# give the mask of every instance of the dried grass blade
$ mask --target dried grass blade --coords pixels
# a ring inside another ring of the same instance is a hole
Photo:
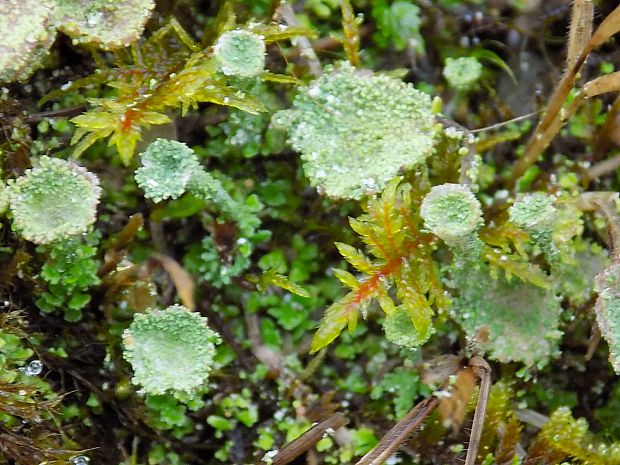
[[[433,410],[438,405],[439,401],[436,397],[432,396],[419,403],[402,419],[383,437],[377,446],[358,461],[356,465],[381,465],[397,450],[410,435]]]
[[[593,14],[594,9],[592,0],[574,0],[573,5],[569,34],[569,41],[567,55],[567,68],[574,64],[581,53],[584,49],[590,39],[592,34]]]
[[[346,425],[349,421],[342,413],[338,412],[332,415],[328,418],[313,427],[294,440],[285,445],[273,459],[272,465],[286,465],[294,460],[315,445],[323,436],[327,429],[336,429]]]
[[[583,86],[583,91],[587,97],[593,97],[604,93],[611,92],[620,91],[620,71],[603,75],[588,82]]]

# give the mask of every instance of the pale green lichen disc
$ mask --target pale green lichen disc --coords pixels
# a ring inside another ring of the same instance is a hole
[[[113,49],[127,46],[139,38],[156,3],[152,0],[57,0],[58,7],[56,14],[59,29],[72,38],[74,43],[95,45],[104,49]]]
[[[530,231],[542,227],[551,226],[556,214],[556,208],[554,207],[555,197],[542,192],[536,192],[524,196],[510,207],[509,212],[510,221],[521,228]]]
[[[476,82],[480,79],[483,69],[479,61],[474,57],[462,57],[458,58],[447,58],[445,64],[443,71],[443,75],[450,86],[458,90],[466,90],[471,89]]]
[[[179,305],[174,305],[163,310],[157,309],[150,309],[145,313],[136,314],[132,323],[123,335],[124,357],[131,365],[134,371],[132,382],[142,387],[144,392],[151,394],[162,394],[168,392],[191,393],[205,384],[212,369],[215,352],[215,344],[219,343],[219,336],[207,326],[207,319]]]
[[[608,343],[609,349],[609,360],[613,367],[616,374],[620,374],[620,265],[616,264],[611,264],[606,270],[595,277],[595,287],[599,295],[595,306],[597,322],[602,335]]]
[[[436,135],[436,129],[429,96],[417,90],[410,84],[384,76],[357,70],[346,62],[327,70],[324,75],[299,92],[294,101],[293,109],[280,112],[274,116],[273,123],[288,130],[290,142],[295,150],[299,151],[304,162],[304,170],[311,182],[320,192],[336,198],[358,198],[381,191],[387,182],[402,169],[411,168],[421,164],[432,154]]]
[[[157,139],[148,146],[146,151],[141,154],[141,160],[142,166],[136,170],[135,177],[138,186],[144,190],[145,196],[156,202],[166,199],[176,199],[185,192],[192,177],[203,171],[193,150],[183,143],[171,140]]]
[[[426,227],[434,234],[450,245],[465,239],[477,230],[482,224],[482,212],[480,203],[469,189],[465,185],[449,183],[433,187],[423,200],[420,212]]]
[[[222,34],[217,41],[214,48],[214,54],[218,62],[220,70],[226,75],[233,76],[237,76],[246,78],[256,76],[263,71],[265,64],[265,56],[266,48],[263,39],[259,36],[251,32],[242,30],[234,30]]]
[[[37,167],[26,171],[22,177],[9,181],[8,190],[10,207],[13,217],[13,227],[26,239],[39,244],[43,244],[85,232],[89,226],[93,224],[96,218],[96,209],[101,192],[97,177],[75,163],[42,156]]]
[[[29,77],[40,65],[42,60],[55,40],[55,27],[53,23],[53,16],[54,2],[50,0],[0,0],[0,82],[10,82],[16,80],[23,80]]]
[[[475,338],[479,331],[485,328],[488,332],[488,341],[482,344],[482,348],[488,352],[490,358],[503,363],[514,362],[521,362],[528,366],[543,366],[548,362],[549,358],[557,353],[557,343],[562,333],[558,330],[560,316],[562,309],[560,301],[552,290],[544,289],[514,279],[509,283],[501,276],[496,279],[491,278],[483,269],[466,269],[460,271],[458,297],[454,299],[452,310],[454,317],[461,325],[470,338]]]

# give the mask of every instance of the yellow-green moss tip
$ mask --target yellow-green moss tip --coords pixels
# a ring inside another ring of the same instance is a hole
[[[13,228],[26,239],[39,244],[49,243],[84,232],[96,220],[96,209],[101,193],[97,177],[75,163],[42,156],[37,167],[26,171],[23,176],[15,180],[10,180],[8,184],[9,203],[13,218]]]
[[[0,0],[0,28],[2,39],[0,43],[0,82],[8,82],[27,79],[40,65],[54,41],[55,37],[55,28],[53,21],[54,2],[50,0]]]
[[[190,394],[205,384],[213,367],[215,352],[215,345],[220,342],[219,335],[207,326],[207,319],[178,304],[162,310],[158,309],[149,309],[144,313],[135,314],[133,322],[123,334],[124,357],[132,366],[134,373],[132,380],[134,384],[141,386],[143,391],[149,394],[178,393]]]
[[[443,184],[432,188],[423,200],[420,213],[427,228],[434,234],[450,245],[454,245],[466,239],[476,232],[483,223],[481,205],[469,188],[460,184]]]
[[[59,29],[72,38],[74,43],[94,45],[109,50],[127,46],[139,38],[155,4],[153,0],[57,0],[56,19]]]
[[[222,34],[217,41],[214,48],[214,53],[219,65],[220,70],[226,75],[231,76],[235,76],[247,78],[256,76],[263,71],[265,64],[265,55],[266,49],[264,41],[261,37],[251,32],[242,30],[234,30]]]
[[[422,164],[432,154],[435,141],[436,129],[429,96],[417,90],[410,84],[368,71],[358,71],[347,63],[342,63],[336,67],[327,68],[325,74],[305,88],[301,89],[294,101],[293,109],[279,112],[274,116],[273,123],[288,130],[289,140],[295,150],[301,152],[305,173],[320,192],[336,198],[358,198],[381,191],[389,181],[402,169]]]
[[[149,145],[141,155],[142,166],[136,170],[135,177],[138,186],[143,189],[146,197],[156,202],[166,199],[176,199],[185,192],[192,177],[200,173],[202,169],[194,152],[186,145],[177,141],[162,139],[157,139]]]
[[[470,90],[481,77],[483,68],[479,61],[473,57],[461,57],[459,58],[447,58],[445,64],[443,71],[443,76],[451,87],[457,90]]]

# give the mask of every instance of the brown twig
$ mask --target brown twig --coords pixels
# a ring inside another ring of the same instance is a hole
[[[465,461],[465,465],[474,465],[476,460],[479,445],[484,424],[485,415],[489,397],[491,385],[491,369],[488,363],[481,356],[474,356],[469,363],[480,380],[480,390],[473,421],[470,440]]]
[[[411,434],[436,407],[439,403],[439,398],[432,396],[419,403],[384,436],[376,447],[359,460],[356,465],[381,465],[408,439]]]
[[[348,420],[341,412],[336,412],[325,420],[319,423],[301,435],[301,436],[285,445],[273,459],[272,465],[287,465],[316,444],[328,430],[335,430],[348,424]]]

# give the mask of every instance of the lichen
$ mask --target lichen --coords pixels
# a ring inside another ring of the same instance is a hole
[[[44,244],[84,232],[96,220],[96,210],[101,190],[96,176],[72,162],[42,156],[37,167],[26,171],[22,177],[9,181],[8,188],[10,208],[13,216],[13,227],[26,239],[39,244]]]
[[[509,215],[510,221],[520,228],[528,232],[531,238],[541,249],[551,264],[556,268],[559,263],[559,252],[553,241],[553,237],[554,223],[557,216],[557,210],[554,205],[555,199],[554,197],[542,192],[535,192],[524,196],[513,204],[509,210]]]
[[[200,387],[204,385],[213,367],[216,344],[220,342],[219,335],[208,327],[206,318],[179,305],[173,305],[163,310],[157,309],[149,309],[144,313],[135,314],[133,321],[123,335],[124,357],[132,366],[134,373],[132,380],[134,384],[141,386],[143,391],[149,394],[160,394],[169,393],[190,394]]]
[[[443,75],[450,86],[459,91],[465,91],[471,89],[474,85],[481,77],[483,68],[479,61],[474,57],[461,57],[457,58],[446,58],[445,65],[443,71]]]
[[[480,330],[484,328],[488,329],[488,342],[482,344],[482,348],[488,351],[491,358],[503,363],[517,361],[529,366],[537,365],[542,367],[557,351],[557,344],[561,334],[558,328],[561,311],[561,302],[552,290],[540,288],[514,279],[509,283],[500,275],[494,280],[489,274],[486,266],[455,269],[454,280],[458,296],[454,299],[452,311],[454,317],[462,326],[469,338],[474,339]]]
[[[368,71],[358,71],[345,62],[338,66],[326,69],[325,74],[301,90],[294,100],[293,109],[279,112],[274,116],[274,123],[288,130],[289,140],[295,150],[299,151],[304,162],[304,170],[311,182],[321,192],[335,198],[357,198],[381,191],[389,180],[402,169],[411,168],[421,164],[432,154],[436,135],[436,127],[431,109],[431,100],[429,96],[417,90],[411,85],[383,75],[376,75]]]
[[[556,214],[556,209],[554,205],[555,198],[542,192],[537,192],[525,195],[519,200],[515,202],[509,210],[510,220],[519,227],[528,231],[538,230],[538,229],[551,226]]]
[[[243,30],[234,30],[222,34],[217,41],[214,47],[214,53],[219,65],[219,68],[225,75],[246,78],[255,77],[263,71],[265,64],[265,53],[266,49],[264,41],[261,37],[251,32]]]
[[[187,145],[173,140],[157,139],[148,146],[141,156],[142,166],[136,170],[135,177],[138,186],[144,190],[145,196],[156,202],[166,199],[175,199],[182,195],[186,190],[191,178],[197,174],[202,169],[195,154]]]
[[[56,19],[59,29],[72,38],[74,43],[94,45],[104,49],[113,49],[127,46],[140,37],[149,16],[155,5],[154,0],[116,0],[112,2],[107,0],[57,0]]]
[[[424,198],[420,210],[420,214],[424,220],[425,227],[449,245],[455,245],[461,243],[475,233],[483,223],[481,205],[468,187],[460,184],[443,184],[438,186],[434,186]]]
[[[0,82],[8,82],[27,79],[31,74],[39,68],[43,59],[54,42],[55,36],[53,18],[54,2],[50,0],[0,0],[0,31],[2,31],[2,40],[0,44]]]
[[[616,373],[620,375],[620,264],[612,264],[604,271],[595,277],[595,288],[599,295],[595,306],[597,323],[603,336],[609,345],[609,360]]]

